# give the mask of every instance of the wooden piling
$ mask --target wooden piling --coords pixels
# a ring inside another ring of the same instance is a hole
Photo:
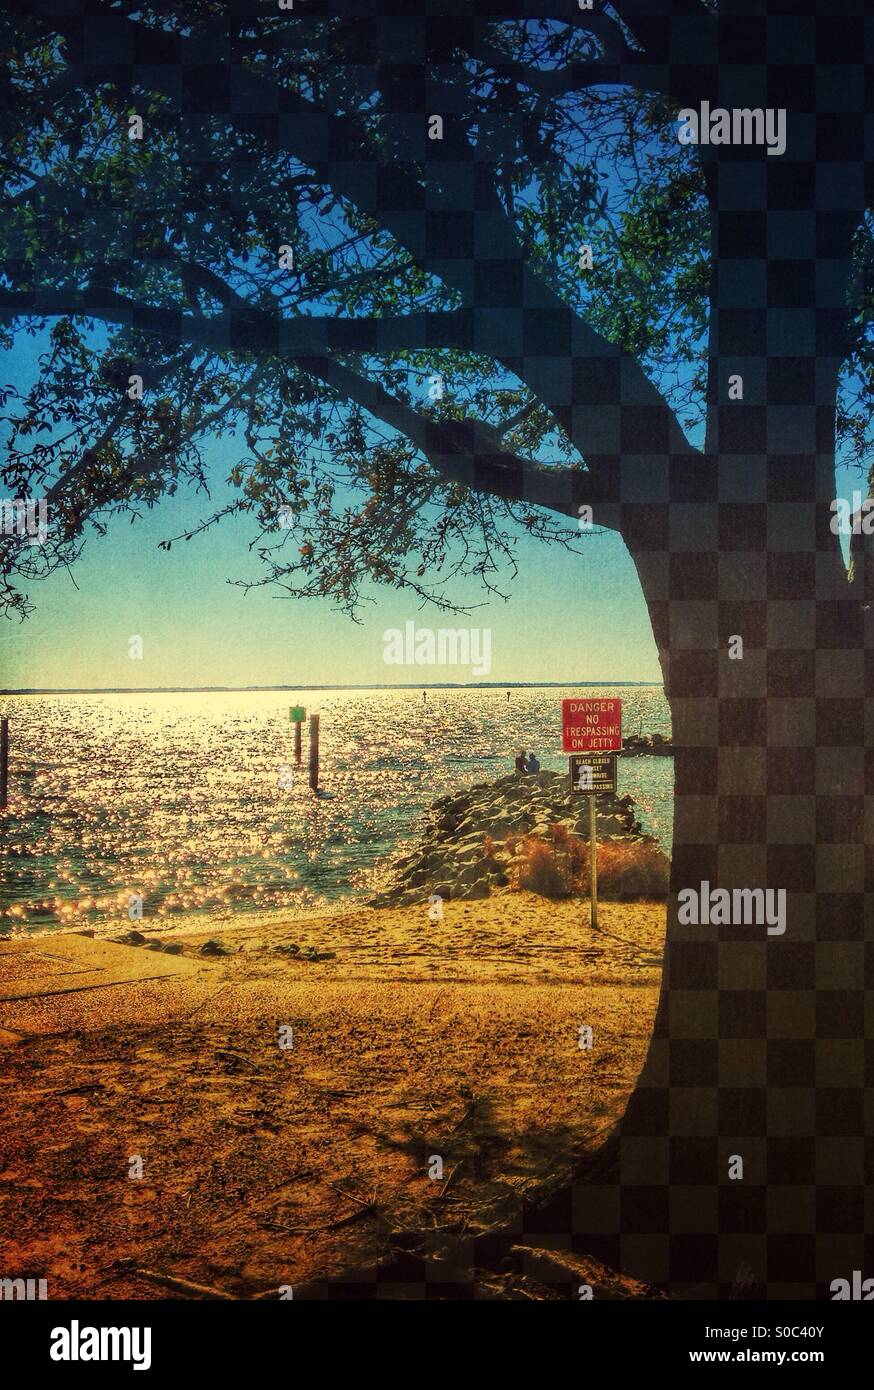
[[[8,801],[8,760],[9,750],[8,717],[3,716],[0,720],[0,809],[6,808]]]
[[[319,770],[319,723],[320,717],[318,713],[312,713],[310,717],[309,772],[309,783],[313,792],[318,792]]]
[[[290,708],[289,715],[295,727],[295,761],[297,765],[301,765],[302,761],[302,750],[301,746],[302,732],[302,724],[306,714],[305,706],[295,705]]]

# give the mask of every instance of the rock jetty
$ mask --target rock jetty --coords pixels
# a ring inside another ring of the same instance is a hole
[[[672,740],[658,733],[653,733],[646,736],[638,736],[632,735],[624,738],[620,756],[641,756],[645,755],[672,756],[674,752]]]
[[[588,797],[570,792],[568,774],[543,771],[535,775],[512,773],[491,783],[474,784],[458,795],[439,798],[430,806],[430,819],[416,848],[392,864],[394,879],[390,887],[371,900],[372,907],[397,906],[422,902],[435,893],[445,900],[482,898],[494,887],[507,886],[506,868],[509,856],[500,843],[510,832],[546,836],[551,825],[561,824],[574,834],[589,836]],[[650,840],[635,817],[633,798],[599,794],[597,806],[597,830],[600,839]],[[489,856],[484,840],[488,835],[494,843],[494,852]]]

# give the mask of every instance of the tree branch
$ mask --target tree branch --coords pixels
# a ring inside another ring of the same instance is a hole
[[[588,15],[588,22],[576,25],[593,33],[600,41],[604,50],[603,57],[577,59],[563,66],[549,69],[536,67],[503,54],[486,39],[477,36],[467,49],[469,56],[495,69],[499,76],[509,78],[547,98],[554,98],[597,85],[625,85],[668,93],[665,75],[648,62],[646,56],[631,49],[618,26],[605,15]]]
[[[442,478],[511,501],[521,501],[565,515],[577,515],[581,504],[599,506],[598,524],[607,527],[618,525],[614,502],[592,476],[574,467],[555,469],[518,456],[504,447],[499,431],[481,421],[437,421],[421,415],[376,384],[324,354],[339,344],[330,341],[332,324],[342,338],[362,322],[377,330],[387,325],[397,341],[394,346],[422,346],[421,339],[410,333],[409,319],[425,330],[434,320],[452,325],[447,337],[457,335],[460,326],[470,322],[470,315],[463,311],[436,315],[422,314],[393,319],[350,320],[302,319],[283,326],[265,319],[274,334],[277,327],[305,329],[315,326],[323,333],[320,341],[295,349],[272,344],[267,351],[295,360],[303,371],[319,379],[409,438],[425,455]],[[109,291],[92,291],[103,299],[105,307],[89,303],[91,291],[82,291],[78,297],[63,291],[41,296],[0,291],[0,318],[26,313],[48,312],[47,299],[57,313],[86,313],[109,318],[178,342],[180,338],[209,347],[215,346],[224,317],[214,320],[133,303]],[[344,343],[345,350],[363,350],[362,343]],[[253,332],[263,326],[260,321],[248,325]],[[34,297],[42,300],[39,307],[32,306]]]
[[[527,459],[506,449],[497,430],[477,419],[438,421],[422,415],[385,391],[382,387],[330,358],[300,359],[300,367],[404,435],[419,448],[443,480],[508,501],[525,503],[568,516],[577,516],[581,505],[587,504],[596,509],[595,524],[618,529],[619,515],[615,493],[612,498],[591,474],[567,464],[558,468]]]
[[[134,401],[125,392],[117,409],[97,439],[85,449],[77,462],[59,476],[46,495],[47,502],[52,504],[71,483],[75,483],[95,459],[97,454],[108,444],[133,408]],[[135,362],[131,364],[132,371],[142,376],[145,387],[152,389],[174,371],[191,359],[193,354],[190,350],[180,354],[158,368],[152,368],[147,364]]]
[[[573,384],[556,379],[553,352],[531,355],[519,333],[518,347],[507,349],[507,321],[500,315],[481,315],[477,349],[501,361],[522,378],[559,419],[588,461],[605,472],[623,452],[623,421],[643,406],[649,413],[656,456],[692,451],[672,410],[648,380],[639,364],[596,332],[545,286],[527,264],[516,233],[496,195],[488,213],[490,257],[522,266],[526,305],[545,308],[573,358]],[[424,269],[428,267],[426,189],[396,162],[392,165],[393,207],[380,206],[374,168],[383,162],[356,121],[322,109],[299,94],[280,90],[276,83],[241,66],[231,66],[231,91],[241,110],[284,110],[276,132],[279,146],[310,166],[328,161],[324,181],[364,211],[376,217]],[[94,32],[102,41],[86,72],[115,77],[118,47],[135,52],[149,85],[178,101],[177,70],[181,63],[197,68],[230,58],[230,43],[213,38],[189,38],[116,17]],[[445,160],[427,192],[427,207],[457,212],[469,196],[468,179],[475,157],[472,147],[468,160]],[[440,273],[446,284],[468,298],[470,291],[469,255],[441,259]],[[235,341],[218,341],[219,323],[201,324],[210,346],[254,348],[251,325],[245,320],[235,331]],[[135,326],[179,333],[181,316],[166,310],[146,310]],[[598,394],[605,372],[605,358],[610,379],[620,390],[615,402],[600,406]],[[289,356],[304,350],[297,330],[289,326],[284,343],[270,346]],[[79,37],[77,21],[50,13],[46,22],[58,32]],[[392,329],[383,328],[382,348],[390,350]],[[343,331],[350,337],[364,330],[354,326]],[[36,0],[39,10],[50,0]]]
[[[247,351],[293,359],[328,352],[367,352],[375,355],[427,348],[487,351],[484,346],[477,348],[475,315],[469,310],[425,311],[398,316],[353,318],[303,315],[289,319],[276,318],[248,302],[212,272],[197,268],[197,278],[215,294],[221,293],[227,312],[216,317],[185,313],[178,307],[148,305],[98,286],[74,290],[20,292],[0,289],[0,321],[22,316],[86,315],[218,351]]]
[[[617,12],[646,52],[647,58],[654,64],[669,64],[677,70],[672,75],[672,83],[682,88],[684,100],[689,93],[687,85],[693,73],[716,59],[717,19],[700,0],[664,0],[654,4],[652,0],[613,0]]]

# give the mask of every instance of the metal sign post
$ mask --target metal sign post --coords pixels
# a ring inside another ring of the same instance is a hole
[[[590,921],[592,928],[598,928],[597,881],[597,838],[596,815],[596,794],[592,791],[589,796],[590,824]]]
[[[569,760],[570,783],[572,792],[587,794],[589,803],[590,870],[590,921],[593,928],[598,928],[597,881],[597,795],[607,792],[616,793],[616,754],[591,753],[583,756],[572,756]]]

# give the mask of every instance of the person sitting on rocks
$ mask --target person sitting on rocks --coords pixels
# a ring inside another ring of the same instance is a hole
[[[525,773],[528,771],[527,762],[527,756],[525,750],[519,750],[519,751],[515,760],[515,770],[521,773]]]
[[[533,752],[528,755],[527,770],[528,774],[536,774],[540,772],[541,768],[541,764],[537,758],[536,753]]]

